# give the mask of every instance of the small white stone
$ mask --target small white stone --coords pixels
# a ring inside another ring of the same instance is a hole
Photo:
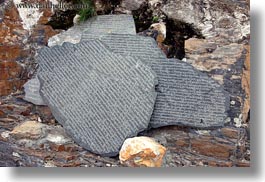
[[[77,14],[78,15],[75,15],[74,19],[73,17],[73,22],[74,24],[78,24],[80,22],[80,18],[81,16]]]
[[[60,135],[48,134],[48,136],[46,138],[47,140],[53,143],[58,144],[63,144],[67,143],[71,141],[70,139],[63,137],[65,136]]]
[[[231,118],[229,116],[227,119],[226,117],[225,123],[227,123],[231,122]]]
[[[206,135],[210,133],[210,130],[199,130],[195,132],[198,134],[201,135]]]
[[[183,58],[182,60],[183,62],[187,62],[187,58]]]
[[[40,117],[38,117],[37,121],[41,123],[42,121]]]
[[[231,105],[235,105],[235,101],[231,101]]]
[[[45,167],[58,167],[56,166],[55,166],[53,162],[49,161],[45,163],[44,166]]]
[[[21,158],[20,157],[20,155],[18,153],[14,152],[11,154],[15,157]]]
[[[235,126],[237,127],[241,127],[242,125],[242,120],[241,120],[238,118],[234,118]]]
[[[2,132],[1,135],[2,138],[8,138],[9,137],[9,133],[11,132],[6,131],[4,132]]]

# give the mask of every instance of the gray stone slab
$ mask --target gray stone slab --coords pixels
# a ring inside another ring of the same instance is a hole
[[[31,79],[25,83],[23,87],[24,87],[25,95],[23,99],[36,105],[46,105],[43,100],[41,96],[40,95],[39,90],[40,92],[40,83],[37,77],[36,77],[32,79]]]
[[[166,56],[163,52],[158,46],[156,42],[153,38],[149,37],[141,36],[137,35],[121,34],[108,34],[106,35],[102,35],[99,39],[103,42],[115,53],[117,53],[123,55],[137,56],[143,58],[145,58],[145,62],[147,62],[147,63],[152,61],[152,58],[166,58]],[[82,36],[81,41],[85,41],[90,40],[90,36],[87,36],[86,31],[85,31]]]
[[[76,43],[80,42],[82,33],[86,30],[86,34],[87,38],[89,37],[93,39],[105,34],[111,33],[124,34],[132,34],[136,35],[136,29],[133,17],[132,15],[128,15],[122,14],[120,15],[102,15],[93,17],[82,23],[76,25],[61,33],[54,36],[49,39],[48,44],[49,47],[52,47],[56,45],[61,45],[65,42]]]
[[[106,15],[98,16],[94,17],[89,20],[91,22],[88,27],[87,27],[83,33],[87,40],[90,39],[94,39],[99,38],[103,35],[112,33],[119,34],[127,34],[136,35],[136,29],[133,17],[132,15],[121,14],[119,15]]]
[[[92,18],[82,23],[76,25],[61,33],[54,36],[49,39],[48,44],[49,47],[59,46],[67,42],[75,44],[80,42],[82,33],[87,29],[86,33],[86,37],[91,39],[91,36],[93,39],[107,33],[131,34],[136,35],[136,30],[134,22],[132,15],[101,15]],[[25,90],[26,93],[25,100],[37,105],[46,105],[41,101],[41,97],[38,93],[37,84],[37,80],[27,82],[27,86],[34,90]],[[53,54],[52,57],[57,55]],[[53,60],[52,58],[49,60]]]
[[[227,115],[227,111],[229,108],[229,96],[220,85],[206,75],[196,70],[190,65],[184,62],[174,59],[169,59],[163,58],[164,56],[162,52],[157,46],[153,38],[129,35],[117,35],[114,34],[102,36],[99,40],[103,41],[113,52],[125,55],[138,56],[149,65],[150,65],[157,75],[159,84],[156,89],[158,94],[153,115],[150,124],[153,128],[170,125],[181,125],[204,128],[223,126]],[[81,40],[87,40],[84,35]]]
[[[156,98],[155,85],[157,81],[156,77],[151,68],[142,63],[139,59],[124,57],[115,54],[111,52],[99,41],[89,41],[80,43],[75,45],[67,44],[41,51],[38,56],[40,69],[38,74],[41,84],[41,94],[45,101],[51,109],[55,117],[64,127],[70,136],[79,144],[83,147],[95,153],[108,156],[112,156],[117,155],[125,139],[136,135],[147,128],[151,117]]]

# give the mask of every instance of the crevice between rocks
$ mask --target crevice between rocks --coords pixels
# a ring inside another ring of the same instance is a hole
[[[155,14],[148,4],[149,3],[145,3],[137,10],[132,11],[133,16],[135,20],[136,28],[138,33],[148,29],[153,23],[156,23],[163,22],[166,24],[167,32],[166,38],[164,42],[162,43],[169,47],[167,58],[177,58],[181,60],[185,57],[185,40],[186,40],[192,37],[200,38],[204,39],[202,33],[191,25],[182,21],[177,21],[169,18],[162,12],[158,13],[161,15],[155,15]]]

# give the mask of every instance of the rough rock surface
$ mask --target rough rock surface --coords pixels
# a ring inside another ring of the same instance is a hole
[[[0,167],[17,167],[17,165],[15,161],[12,156],[13,150],[11,147],[11,145],[7,143],[0,141]]]
[[[146,0],[123,0],[121,3],[121,7],[126,8],[127,10],[131,10],[130,11],[139,9],[141,6],[145,1]]]
[[[220,85],[206,75],[201,73],[188,64],[179,60],[162,58],[165,56],[152,38],[139,36],[129,35],[110,34],[101,37],[100,40],[104,42],[112,51],[119,54],[137,56],[143,59],[144,62],[151,66],[151,67],[156,73],[158,77],[158,86],[155,88],[158,94],[154,110],[150,124],[151,127],[158,127],[172,125],[181,125],[205,128],[223,126],[227,116],[227,111],[229,107],[229,99],[227,94]],[[86,34],[83,34],[82,39],[84,42],[86,39]]]
[[[209,0],[198,1],[194,0],[171,0],[166,3],[161,3],[160,9],[167,17],[176,21],[183,22],[189,24],[202,33],[205,38],[209,38],[217,36],[230,38],[226,40],[233,42],[241,41],[245,38],[250,34],[250,27],[249,14],[247,6],[247,1],[242,1],[238,0],[234,1],[228,0],[223,0],[219,1]]]
[[[244,68],[244,64],[248,64],[248,58],[249,51],[243,44],[233,43],[226,45],[219,44],[212,40],[206,39],[207,40],[195,39],[194,38],[186,41],[185,46],[187,61],[188,62],[198,69],[206,73],[221,84],[224,85],[224,89],[230,94],[230,103],[229,116],[232,123],[244,123],[247,121],[250,107],[249,102],[250,97],[249,92],[250,89],[249,84],[250,79],[247,81],[243,75],[243,73],[248,74],[248,78],[250,78],[249,71],[249,67]]]
[[[134,21],[132,16],[130,15],[103,15],[99,16],[93,17],[86,21],[82,23],[76,25],[66,31],[51,38],[50,38],[48,43],[49,47],[51,47],[57,45],[61,45],[65,42],[76,43],[80,42],[82,33],[86,30],[87,30],[87,34],[86,32],[87,37],[89,37],[93,39],[105,34],[111,33],[130,34],[136,34],[136,31]]]
[[[34,12],[24,8],[17,9],[12,1],[5,1],[5,4],[1,4],[0,9],[0,73],[0,96],[7,95],[17,90],[22,88],[22,86],[30,76],[31,72],[34,68],[34,64],[32,60],[36,50],[47,43],[48,38],[58,33],[49,26],[45,25],[48,21],[49,17],[51,17],[53,13],[51,9],[34,9]],[[43,0],[39,0],[34,3],[43,2]],[[13,2],[17,3],[20,1],[15,1]]]
[[[185,49],[187,61],[188,62],[198,69],[204,72],[224,86],[224,88],[230,95],[231,104],[230,102],[229,116],[232,124],[238,127],[242,126],[247,127],[246,123],[248,123],[250,107],[250,57],[249,41],[250,33],[250,24],[249,1],[231,1],[223,0],[221,1],[205,1],[205,7],[201,8],[202,4],[191,3],[193,7],[193,12],[202,12],[198,20],[195,20],[195,15],[189,14],[187,22],[189,21],[201,31],[205,38],[206,39],[197,39],[191,38],[185,42]],[[172,18],[175,19],[177,15],[172,14]]]
[[[43,135],[43,131],[42,131],[44,127],[43,128],[43,124],[40,123],[35,121],[27,121],[15,127],[10,134],[11,135],[15,138],[24,139],[38,139]]]
[[[161,167],[163,163],[163,159],[165,155],[166,151],[166,148],[161,145],[151,138],[141,136],[143,137],[140,137],[130,138],[125,141],[120,151],[119,155],[120,163],[130,167]]]
[[[93,154],[82,148],[77,144],[65,133],[65,129],[58,125],[52,115],[48,107],[42,106],[36,106],[22,100],[23,93],[15,93],[17,94],[2,98],[0,105],[0,140],[9,145],[15,151],[14,155],[10,152],[4,152],[4,154],[8,154],[10,158],[4,157],[2,161],[7,167],[7,160],[15,161],[16,166],[39,167],[114,167],[121,166],[118,158],[103,157]],[[167,149],[163,166],[168,167],[197,166],[229,167],[234,166],[246,167],[250,165],[250,151],[248,134],[245,129],[230,126],[219,129],[209,130],[199,130],[187,128],[174,127],[170,126],[162,128],[153,129],[148,132],[142,133],[142,135],[154,138]],[[36,139],[23,139],[13,138],[9,133],[17,126],[26,121],[38,121],[42,121],[44,134],[42,138]],[[1,149],[6,149],[6,146]],[[8,164],[15,164],[13,162]]]
[[[136,135],[147,128],[153,111],[153,107],[156,99],[155,86],[157,82],[155,73],[138,59],[120,56],[111,52],[99,41],[89,41],[73,45],[69,43],[63,45],[45,49],[39,53],[38,57],[40,64],[38,75],[41,83],[41,95],[52,110],[53,114],[57,120],[65,127],[67,132],[72,136],[75,141],[85,148],[97,154],[112,156],[116,156],[125,139]]]

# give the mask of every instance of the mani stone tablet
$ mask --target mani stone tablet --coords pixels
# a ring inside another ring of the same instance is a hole
[[[132,34],[136,35],[136,30],[134,22],[132,15],[101,15],[91,18],[84,22],[77,24],[65,31],[50,38],[48,42],[48,46],[51,47],[58,45],[62,45],[63,43],[67,42],[75,44],[80,42],[81,36],[84,30],[87,29],[86,33],[87,37],[93,38],[98,37],[103,34],[110,33],[128,34]],[[41,97],[38,92],[39,92],[38,83],[38,78],[34,78],[28,81],[25,85],[25,98],[23,99],[36,105],[46,105],[41,101]]]
[[[86,38],[91,40],[92,39],[100,38],[103,35],[112,33],[119,34],[127,34],[136,35],[136,29],[134,20],[132,15],[121,14],[119,15],[105,15],[92,17],[89,21],[90,23],[87,27],[83,33],[84,35],[85,33]]]
[[[55,117],[64,127],[69,135],[81,146],[92,152],[106,156],[113,156],[117,155],[121,146],[126,138],[135,136],[140,132],[147,129],[153,110],[156,97],[155,86],[157,79],[151,68],[142,63],[139,59],[119,56],[111,52],[99,41],[88,41],[74,45],[69,43],[51,48],[46,48],[40,52],[38,56],[39,68],[38,77],[41,84],[41,94],[45,101],[51,109]]]
[[[181,125],[202,128],[206,128],[223,126],[227,116],[227,111],[229,107],[229,96],[220,85],[206,75],[195,69],[190,65],[179,60],[163,58],[164,56],[162,52],[158,47],[154,39],[147,37],[143,37],[136,35],[123,35],[112,34],[101,37],[100,40],[104,42],[113,52],[125,55],[138,56],[149,65],[150,65],[157,75],[159,84],[156,88],[157,93],[158,93],[154,111],[151,119],[150,126],[154,128],[169,125]],[[83,34],[82,40],[86,40],[85,34]]]
[[[76,43],[80,42],[81,36],[84,30],[86,30],[86,34],[87,38],[89,37],[93,39],[98,37],[104,34],[112,33],[123,34],[131,34],[136,35],[136,29],[133,17],[132,15],[128,15],[122,14],[120,15],[102,15],[93,17],[84,22],[77,24],[66,31],[56,35],[50,38],[48,42],[48,46],[51,47],[57,45],[61,45],[65,42]]]

